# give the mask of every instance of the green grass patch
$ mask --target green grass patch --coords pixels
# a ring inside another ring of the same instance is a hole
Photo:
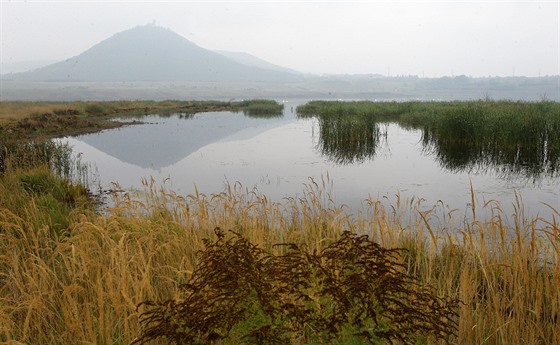
[[[85,212],[93,211],[93,203],[89,196],[88,191],[84,186],[73,184],[69,180],[61,178],[52,173],[48,165],[30,169],[11,172],[3,176],[0,180],[0,207],[18,215],[24,215],[27,221],[38,227],[45,226],[55,233],[59,233],[67,229],[71,218],[71,214],[78,210]]]

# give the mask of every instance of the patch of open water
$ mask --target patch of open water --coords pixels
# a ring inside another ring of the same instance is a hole
[[[405,129],[394,123],[382,124],[383,136],[374,154],[365,159],[346,164],[339,164],[321,150],[320,126],[316,119],[298,119],[295,115],[295,107],[303,102],[289,101],[285,103],[284,116],[270,119],[252,118],[240,113],[225,112],[196,114],[187,118],[177,115],[164,117],[151,115],[141,119],[147,124],[130,126],[99,133],[64,139],[80,154],[83,162],[90,163],[96,173],[101,188],[108,189],[114,181],[123,189],[142,188],[142,178],[152,178],[158,183],[162,183],[181,195],[193,194],[195,183],[199,191],[208,195],[224,191],[227,183],[240,182],[244,188],[257,190],[272,200],[280,201],[284,198],[301,196],[305,185],[312,179],[317,182],[328,179],[327,189],[336,205],[346,205],[351,211],[361,209],[366,198],[380,199],[389,205],[395,205],[398,194],[401,199],[422,198],[424,207],[428,209],[437,204],[442,205],[445,211],[455,210],[454,214],[460,217],[469,217],[471,198],[470,189],[472,185],[479,206],[490,200],[497,200],[507,217],[515,212],[516,193],[522,197],[526,215],[549,218],[552,213],[547,204],[560,211],[560,177],[544,177],[536,181],[512,174],[505,176],[494,169],[478,168],[453,171],[443,168],[434,155],[422,149],[421,130]]]

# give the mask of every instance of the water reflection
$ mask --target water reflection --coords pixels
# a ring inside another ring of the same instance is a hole
[[[271,200],[282,202],[285,197],[301,197],[302,187],[311,177],[318,181],[328,175],[333,184],[328,194],[337,205],[345,205],[354,210],[359,210],[365,198],[381,199],[392,205],[401,200],[418,197],[428,209],[442,201],[447,211],[454,210],[454,214],[461,217],[470,209],[468,205],[472,200],[469,192],[472,185],[481,206],[490,200],[498,200],[506,215],[515,212],[510,201],[515,199],[514,191],[522,194],[526,211],[530,214],[546,215],[552,213],[543,203],[560,208],[558,189],[559,180],[547,180],[537,187],[519,180],[503,180],[492,174],[469,174],[465,172],[452,173],[440,168],[433,156],[424,153],[422,147],[422,129],[405,129],[396,123],[379,122],[374,125],[381,132],[374,150],[365,148],[370,144],[356,145],[362,153],[356,153],[357,148],[347,151],[345,157],[358,162],[356,156],[365,159],[359,164],[336,164],[319,150],[314,142],[319,141],[319,121],[315,119],[296,119],[287,107],[284,118],[250,119],[240,114],[228,114],[233,117],[228,120],[217,114],[196,116],[186,121],[173,117],[165,118],[149,117],[150,124],[126,127],[133,131],[123,135],[124,128],[100,133],[97,142],[106,143],[108,147],[130,148],[119,158],[111,152],[87,144],[84,137],[66,139],[82,157],[83,162],[91,163],[101,189],[113,188],[110,182],[117,182],[124,189],[142,189],[141,179],[153,177],[157,184],[166,183],[173,191],[185,196],[194,193],[194,185],[204,194],[221,193],[226,189],[225,182],[239,183],[245,188],[257,190]],[[202,140],[195,151],[184,156],[174,163],[157,168],[148,163],[159,155],[166,155],[165,148],[174,146],[170,142],[187,139],[173,136],[184,136],[195,142],[197,137]],[[359,138],[368,142],[375,142],[374,135],[368,132]],[[223,135],[213,142],[204,141],[215,135],[214,131],[222,131]],[[143,149],[142,140],[151,142],[156,148]],[[130,162],[143,157],[147,161],[136,164]],[[236,126],[249,119],[238,131]],[[338,142],[345,141],[344,136],[338,136]]]
[[[274,109],[269,109],[250,108],[246,108],[248,109],[243,109],[242,112],[246,117],[256,119],[269,119],[280,118],[284,116],[282,109],[284,108]]]
[[[520,177],[535,181],[559,176],[560,166],[560,117],[554,104],[544,103],[523,104],[509,103],[502,104],[492,103],[476,104],[450,110],[443,114],[424,124],[422,141],[425,151],[434,154],[441,165],[450,171],[470,171],[474,170],[486,172],[491,170],[506,178]]]
[[[459,124],[445,128],[431,125],[401,126],[407,129],[420,129],[422,133],[422,151],[426,154],[434,156],[436,161],[442,168],[451,173],[465,172],[470,173],[493,173],[504,179],[519,178],[530,180],[535,183],[545,178],[557,178],[560,174],[560,138],[552,126],[540,125],[538,121],[528,121],[527,127],[519,124],[505,128],[503,123],[485,123],[486,128],[469,128],[468,124]],[[334,163],[343,165],[363,162],[368,159],[373,159],[381,143],[386,142],[387,132],[382,129],[383,124],[398,123],[398,118],[389,122],[385,119],[379,120],[374,116],[349,114],[339,115],[328,114],[324,116],[316,116],[320,132],[317,147],[321,154]]]
[[[268,126],[272,126],[283,120],[282,114],[272,113],[265,114],[261,113],[208,112],[193,114],[182,114],[152,115],[142,117],[143,125],[135,125],[88,135],[80,136],[79,139],[87,144],[124,162],[144,168],[160,169],[174,164],[205,146],[211,143],[222,140],[236,133],[249,130],[256,131],[265,130]]]
[[[496,138],[490,137],[481,142],[451,141],[445,140],[432,131],[424,130],[422,137],[423,151],[435,156],[439,164],[445,169],[451,172],[469,172],[484,173],[493,172],[505,179],[519,177],[537,182],[545,178],[554,178],[559,176],[560,170],[559,151],[557,146],[552,145],[547,141],[541,141],[537,140],[526,142],[515,140],[507,143],[498,141]]]
[[[352,164],[361,162],[374,157],[382,135],[380,124],[373,117],[367,116],[328,116],[318,118],[320,132],[319,134],[320,140],[318,144],[321,153],[337,164]]]

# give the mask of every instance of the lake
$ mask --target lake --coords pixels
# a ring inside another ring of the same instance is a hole
[[[273,200],[280,201],[287,197],[302,197],[306,187],[317,183],[337,207],[344,205],[351,213],[363,208],[365,199],[379,200],[388,206],[396,205],[398,199],[411,201],[422,210],[429,210],[435,205],[445,213],[454,210],[452,214],[459,219],[470,218],[471,185],[479,207],[492,200],[498,201],[506,217],[514,214],[517,196],[521,198],[526,215],[549,218],[553,212],[547,205],[560,210],[560,179],[557,172],[540,176],[528,176],[509,166],[483,166],[479,165],[454,167],[442,161],[438,154],[422,145],[422,130],[405,128],[395,123],[380,123],[376,129],[381,135],[379,142],[373,150],[360,142],[357,151],[349,151],[336,143],[325,142],[324,129],[316,118],[298,118],[295,113],[296,106],[305,103],[305,99],[284,101],[284,115],[269,118],[251,117],[242,113],[222,112],[201,113],[190,116],[178,114],[169,116],[149,115],[141,119],[145,124],[127,126],[98,133],[62,139],[71,145],[82,161],[90,164],[92,188],[111,189],[113,181],[125,190],[142,188],[142,178],[150,178],[181,195],[194,194],[195,187],[207,195],[224,191],[228,183],[251,191],[255,190]]]

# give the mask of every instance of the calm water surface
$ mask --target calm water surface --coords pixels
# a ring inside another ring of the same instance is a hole
[[[227,183],[240,182],[243,188],[254,189],[272,199],[280,201],[285,197],[297,197],[302,195],[305,184],[309,185],[312,179],[319,183],[328,179],[327,189],[336,205],[345,205],[351,210],[359,210],[367,198],[380,199],[388,205],[395,205],[398,194],[402,199],[423,199],[422,204],[425,209],[437,204],[459,217],[468,217],[471,199],[470,190],[472,184],[479,205],[491,200],[499,201],[507,216],[513,213],[517,193],[521,198],[527,215],[550,217],[552,211],[545,204],[560,209],[560,177],[547,176],[534,180],[514,174],[504,174],[502,168],[481,167],[451,171],[442,167],[434,154],[422,149],[420,130],[405,129],[396,124],[381,124],[379,128],[383,134],[374,154],[351,161],[342,162],[331,154],[326,153],[321,142],[320,127],[317,119],[298,119],[295,115],[295,107],[304,102],[288,101],[282,117],[265,119],[248,117],[241,113],[221,112],[197,114],[187,118],[177,115],[166,117],[151,115],[141,119],[147,123],[66,139],[83,161],[91,164],[98,183],[105,190],[115,182],[125,189],[141,188],[142,178],[152,178],[182,195],[193,193],[195,183],[199,191],[208,195],[224,191]]]

